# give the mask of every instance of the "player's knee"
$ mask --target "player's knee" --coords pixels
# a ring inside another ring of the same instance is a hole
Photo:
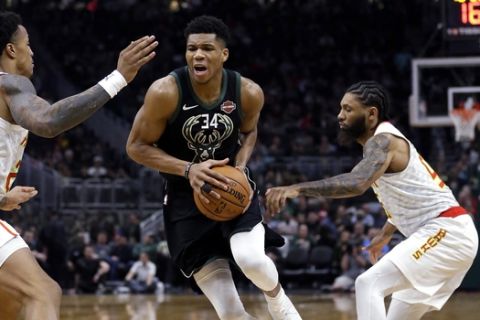
[[[50,278],[41,278],[32,280],[22,291],[25,301],[35,301],[43,303],[56,305],[60,305],[62,291],[58,283]]]
[[[253,274],[261,272],[264,269],[266,256],[261,256],[259,257],[246,254],[242,254],[240,255],[236,255],[235,257],[235,261],[245,275],[248,277],[249,274]]]
[[[51,279],[48,279],[48,284],[46,284],[47,290],[51,296],[52,300],[52,301],[54,304],[59,306],[60,304],[62,294],[62,290],[59,284],[55,281]]]
[[[371,283],[371,279],[369,279],[368,273],[364,272],[357,277],[355,281],[355,290],[357,294],[360,292],[364,292],[369,287]]]

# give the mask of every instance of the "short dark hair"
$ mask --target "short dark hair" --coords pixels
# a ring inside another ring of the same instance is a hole
[[[2,11],[4,12],[0,12],[0,50],[2,51],[8,43],[12,41],[13,34],[17,31],[18,27],[22,24],[22,20],[20,16],[16,13],[7,11]]]
[[[184,35],[186,40],[190,34],[194,34],[205,33],[214,34],[224,42],[226,47],[230,41],[230,34],[229,29],[223,21],[213,16],[206,15],[202,15],[191,20],[185,28]]]
[[[375,81],[361,81],[352,85],[347,89],[346,93],[351,93],[357,95],[362,103],[367,106],[373,106],[378,108],[379,114],[379,120],[382,121],[389,119],[390,100],[387,92],[384,87]]]

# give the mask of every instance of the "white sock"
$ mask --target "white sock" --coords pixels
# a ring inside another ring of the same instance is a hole
[[[283,309],[287,309],[294,308],[293,304],[288,297],[285,292],[283,288],[281,288],[277,295],[274,297],[268,296],[268,295],[264,293],[267,303],[269,305],[269,309],[271,312],[270,308],[279,310]]]
[[[286,296],[285,292],[283,288],[280,288],[280,290],[276,296],[274,297],[272,297],[264,293],[266,299],[268,303],[272,302],[273,303],[281,303]]]
[[[265,297],[268,305],[268,309],[271,316],[274,320],[283,320],[287,319],[292,320],[302,320],[298,312],[293,304],[287,296],[281,287],[279,291],[275,297],[271,297],[265,294]]]

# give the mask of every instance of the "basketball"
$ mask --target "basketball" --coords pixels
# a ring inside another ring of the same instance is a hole
[[[194,200],[196,205],[200,212],[210,219],[217,221],[227,221],[237,217],[243,213],[250,203],[251,189],[248,181],[244,173],[237,169],[231,166],[222,166],[218,167],[213,167],[212,170],[227,177],[230,181],[227,191],[208,185],[206,189],[211,188],[221,196],[220,200],[215,198],[202,190],[203,195],[211,202],[205,203],[195,191],[194,193]]]

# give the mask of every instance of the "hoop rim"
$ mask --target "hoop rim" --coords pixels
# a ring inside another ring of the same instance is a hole
[[[474,119],[475,115],[479,113],[480,113],[480,110],[473,108],[474,109],[457,108],[456,109],[450,110],[449,115],[450,117],[457,116],[462,117],[463,119],[468,121]]]
[[[462,141],[473,141],[475,138],[475,129],[476,125],[480,122],[480,110],[474,108],[470,109],[461,108],[457,108],[449,111],[449,116],[452,120],[455,133],[455,139],[457,142]]]

